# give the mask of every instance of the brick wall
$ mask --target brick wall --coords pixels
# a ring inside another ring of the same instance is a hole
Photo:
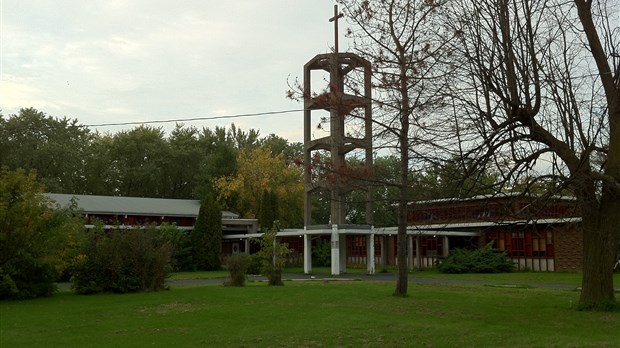
[[[582,230],[578,224],[565,224],[554,227],[554,238],[555,260],[555,271],[566,272],[580,272],[582,269],[583,256],[582,241]]]

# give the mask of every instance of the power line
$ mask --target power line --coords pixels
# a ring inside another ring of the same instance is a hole
[[[265,112],[251,113],[228,115],[215,116],[211,116],[188,118],[171,119],[163,120],[139,121],[108,123],[94,124],[82,125],[82,127],[96,127],[119,126],[133,125],[148,124],[155,124],[177,122],[202,121],[205,120],[230,119],[236,118],[249,117],[283,114],[295,112],[303,111],[303,109],[292,109],[288,110],[272,111]]]

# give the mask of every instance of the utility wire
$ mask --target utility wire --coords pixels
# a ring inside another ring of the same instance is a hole
[[[212,116],[173,119],[163,120],[141,121],[122,122],[116,123],[108,123],[94,124],[82,125],[82,127],[96,127],[119,126],[131,125],[150,124],[155,124],[177,122],[199,121],[204,120],[231,119],[235,118],[250,117],[269,115],[273,115],[290,113],[302,111],[305,109],[289,109],[291,110],[269,111],[267,112],[251,113],[230,115]]]

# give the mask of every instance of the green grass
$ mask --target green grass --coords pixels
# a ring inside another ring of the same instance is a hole
[[[287,281],[284,287],[268,287],[262,282],[251,282],[244,288],[229,288],[218,285],[175,287],[168,291],[143,294],[78,296],[66,291],[49,298],[26,301],[0,302],[0,347],[194,347],[198,346],[219,347],[443,347],[620,347],[620,313],[580,312],[571,308],[579,297],[577,291],[553,289],[488,287],[480,285],[410,284],[410,296],[405,298],[392,297],[393,282],[348,281]]]

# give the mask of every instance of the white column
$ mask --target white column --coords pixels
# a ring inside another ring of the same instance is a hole
[[[387,239],[388,239],[385,235],[381,235],[381,243],[380,247],[381,249],[381,266],[382,272],[387,271],[387,265],[388,249],[387,245],[388,241]]]
[[[308,274],[312,273],[312,256],[311,241],[311,237],[305,230],[304,237],[304,252],[303,256],[304,262],[304,274]]]
[[[331,269],[332,275],[340,275],[340,251],[339,242],[338,225],[334,224],[332,225],[331,242]]]
[[[407,267],[409,271],[413,271],[414,267],[414,259],[413,246],[414,248],[413,241],[413,236],[409,235],[407,235]]]
[[[340,258],[340,273],[342,274],[347,272],[347,242],[346,235],[344,234],[339,234],[339,244],[340,250],[339,254]]]
[[[448,256],[449,254],[449,241],[448,236],[443,236],[443,256]]]
[[[366,253],[367,261],[367,273],[370,274],[375,274],[375,258],[374,253],[375,255],[374,240],[374,227],[375,226],[371,227],[371,232],[367,237],[367,255]]]
[[[418,234],[415,239],[416,260],[418,269],[422,269],[422,259],[421,252],[420,237]]]
[[[248,238],[246,238],[244,242],[244,247],[245,253],[249,255],[250,253],[250,239]]]

